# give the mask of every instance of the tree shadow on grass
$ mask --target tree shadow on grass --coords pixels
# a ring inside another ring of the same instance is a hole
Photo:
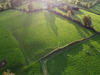
[[[73,27],[75,27],[77,31],[80,35],[82,38],[82,39],[88,37],[85,35],[90,35],[90,34],[86,28],[82,27],[75,23],[69,20],[64,18],[57,15],[55,16],[59,18],[60,18],[73,25],[75,26]]]
[[[99,13],[100,13],[100,9],[99,11],[97,8],[94,8],[95,11]]]
[[[84,15],[84,13],[83,12],[79,10],[80,11],[75,11],[75,14],[80,15]]]
[[[81,18],[76,15],[84,15],[84,13],[83,12],[79,10],[80,11],[75,11],[75,14],[73,15],[72,16],[73,19],[78,20],[81,22],[82,22],[82,18]]]
[[[55,23],[56,18],[54,14],[50,14],[50,13],[45,11],[44,14],[46,20],[46,24],[50,32],[50,29],[53,31],[57,38],[58,34],[58,29]]]
[[[73,23],[73,24],[77,31],[80,35],[82,38],[83,39],[87,37],[86,35],[90,36],[88,35],[90,35],[89,31],[85,28],[80,26],[79,27],[77,23],[77,26],[76,23]]]
[[[68,19],[66,19],[57,15],[55,15],[55,16],[64,20],[73,25],[75,26],[73,27],[75,27],[77,31],[80,35],[82,38],[83,39],[90,35],[89,30],[83,27],[82,27],[74,22],[73,22]],[[87,35],[87,36],[86,37],[86,35]]]
[[[49,75],[62,75],[62,73],[65,69],[67,65],[67,57],[65,57],[65,56],[60,54],[60,55],[55,57],[48,61],[46,65],[47,65],[47,70]],[[66,61],[65,62],[65,60],[66,60]]]
[[[100,40],[99,42],[100,38],[99,39],[100,35],[95,35],[87,44],[90,48],[91,49],[87,51],[92,51],[92,53],[96,53],[96,56],[97,54],[100,58],[100,53],[99,55],[100,51]]]
[[[22,38],[21,40],[22,37],[21,36],[22,36],[26,38],[27,35],[26,35],[28,32],[28,28],[32,23],[32,14],[28,14],[24,16],[22,15],[23,16],[19,16],[19,17],[25,20],[21,20],[21,24],[17,26],[16,24],[16,27],[12,29],[14,37],[16,38],[16,40],[20,41],[18,42],[22,44]],[[19,36],[21,33],[23,35]]]
[[[72,15],[72,18],[76,20],[79,20],[81,22],[83,21],[76,15]]]
[[[27,14],[27,16],[24,21],[23,26],[26,26],[24,27],[31,25],[32,23],[32,13],[28,13],[30,14]]]

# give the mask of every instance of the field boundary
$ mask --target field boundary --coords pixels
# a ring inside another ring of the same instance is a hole
[[[16,10],[28,13],[36,12],[43,11],[43,9],[42,8],[36,9],[35,9],[32,11],[31,12],[23,10],[23,9],[12,8],[12,10]]]
[[[98,35],[100,34],[100,33],[96,33],[98,34],[95,34],[87,38],[76,41],[71,43],[59,48],[54,50],[51,52],[47,54],[43,57],[42,57],[39,59],[41,63],[42,67],[42,68],[44,75],[48,75],[47,66],[46,65],[48,60],[51,59],[56,56],[64,52],[69,51],[76,46],[82,43],[87,41],[92,38],[93,38]],[[67,50],[61,50],[65,48]]]
[[[94,32],[95,33],[100,33],[100,32],[97,31],[93,28],[87,27],[85,26],[78,20],[73,19],[69,17],[58,12],[53,10],[45,9],[46,10],[49,12],[53,13],[60,16],[66,18],[64,19],[68,19],[81,26],[82,27],[83,27]],[[39,9],[35,9],[32,11],[31,12],[25,11],[21,9],[11,8],[14,10],[16,10],[28,13],[37,12],[45,10],[41,8]],[[85,9],[84,8],[84,10],[85,10]]]
[[[70,47],[71,46],[72,47],[84,42],[98,35],[99,34],[100,34],[100,33],[98,33],[96,34],[95,34],[87,38],[76,41],[71,43],[59,48],[54,50],[47,54],[43,57],[42,57],[38,60],[42,60],[41,61],[51,56],[57,52],[63,51],[61,50],[67,47],[69,47],[68,49],[73,49],[71,48]],[[68,51],[69,51],[70,50],[68,50]]]
[[[97,31],[93,28],[87,27],[85,26],[79,21],[66,16],[67,15],[64,15],[58,12],[51,10],[47,10],[50,12],[63,17],[66,19],[68,19],[74,22],[75,23],[76,23],[82,27],[83,27],[94,32],[95,33],[100,33],[100,32]]]

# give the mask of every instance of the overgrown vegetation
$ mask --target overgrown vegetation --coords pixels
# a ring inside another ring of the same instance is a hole
[[[91,27],[89,28],[93,27],[91,25],[92,23],[91,18],[88,14],[88,16],[84,16],[82,19],[84,24],[86,27]]]

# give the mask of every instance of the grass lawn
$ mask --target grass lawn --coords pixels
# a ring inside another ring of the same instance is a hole
[[[3,74],[1,73],[7,70],[7,69],[11,69],[12,73],[13,71],[13,70],[24,65],[25,65],[26,62],[23,54],[19,46],[17,41],[16,40],[12,35],[10,35],[12,34],[7,31],[2,29],[0,29],[0,62],[4,60],[6,60],[8,64],[3,68],[0,68],[0,75]]]
[[[80,11],[76,11],[75,13],[76,14],[71,17],[78,20],[80,20],[82,23],[82,18],[87,15],[90,15],[92,20],[92,24],[95,30],[96,29],[98,31],[100,31],[100,16],[90,12],[80,9]]]
[[[23,51],[26,58],[27,58],[28,62],[31,62],[37,60],[41,57],[55,49],[58,48],[58,43],[60,47],[75,41],[78,40],[91,36],[94,33],[72,22],[54,14],[50,13],[46,12],[48,11],[32,13],[28,14],[13,10],[8,10],[10,11],[1,12],[0,15],[1,18],[0,19],[1,25],[0,23],[0,28],[3,28],[7,30],[12,33],[18,42],[20,46]]]
[[[100,14],[100,9],[99,11],[100,5],[100,4],[96,4],[96,5],[88,9],[90,11],[94,12],[98,14]]]
[[[48,60],[47,65],[48,75],[99,75],[100,73],[100,34],[92,38],[87,40],[87,41],[81,43],[76,46],[68,51],[64,52],[63,53],[58,55],[53,58]],[[67,48],[62,49],[65,50],[67,50]]]

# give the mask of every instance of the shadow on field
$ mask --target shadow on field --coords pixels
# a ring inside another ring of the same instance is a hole
[[[73,23],[73,24],[77,31],[80,35],[82,38],[83,39],[87,37],[86,35],[90,35],[90,34],[87,29],[80,26],[76,25],[76,23]]]
[[[93,8],[94,10],[95,11],[99,13],[100,12],[97,8]]]
[[[61,19],[66,21],[71,24],[74,25],[77,31],[80,35],[82,38],[86,38],[87,36],[85,35],[90,35],[89,31],[85,28],[80,26],[80,25],[77,24],[69,20],[64,18],[57,15],[55,15],[56,17],[61,18]],[[82,13],[82,12],[81,11],[81,13]],[[77,18],[78,18],[78,17],[77,16]],[[73,33],[74,33],[74,32],[73,31]]]
[[[32,13],[31,13],[29,14],[28,14],[24,21],[23,26],[26,26],[24,27],[28,26],[32,24]]]
[[[74,26],[76,29],[78,33],[79,33],[82,38],[86,38],[87,36],[85,35],[90,35],[90,34],[87,29],[82,27],[75,23],[67,19],[67,20],[62,17],[62,19],[67,21],[69,23],[73,25],[74,25]],[[59,17],[59,16],[58,15],[58,17]],[[74,33],[74,32],[73,31],[73,33]]]
[[[83,12],[79,10],[80,11],[76,11],[75,14],[81,15],[85,15],[84,14]]]
[[[82,20],[77,16],[76,15],[72,15],[72,18],[76,20],[79,20],[81,23]]]
[[[94,54],[98,57],[100,57],[100,37],[99,39],[100,35],[100,34],[98,35],[97,35],[93,38],[87,43],[86,44],[90,47],[88,51],[91,52],[91,55],[95,55]]]
[[[56,25],[55,24],[55,19],[56,21],[55,15],[51,14],[48,12],[44,12],[44,14],[46,21],[47,26],[50,32],[50,29],[53,31],[56,36],[58,36],[58,29]]]
[[[62,71],[63,73],[64,71],[68,64],[67,63],[68,58],[65,56],[61,54],[60,55],[55,57],[47,62],[47,67],[48,65],[47,70],[49,75],[62,75]],[[58,58],[59,58],[59,59],[58,60]],[[65,60],[66,60],[66,61],[65,62]],[[63,74],[63,75],[64,75],[65,74]]]
[[[80,48],[76,49],[73,49],[77,47],[74,47],[68,51],[65,51],[69,49],[66,47],[64,48],[64,52],[56,56],[48,61],[47,64],[48,67],[47,68],[49,74],[52,75],[66,75],[67,74],[66,70],[69,66],[70,64],[68,63],[72,62],[71,63],[75,61],[71,60],[73,61],[69,61],[70,59],[71,58],[77,55],[81,52],[83,48],[82,45],[77,46]]]

